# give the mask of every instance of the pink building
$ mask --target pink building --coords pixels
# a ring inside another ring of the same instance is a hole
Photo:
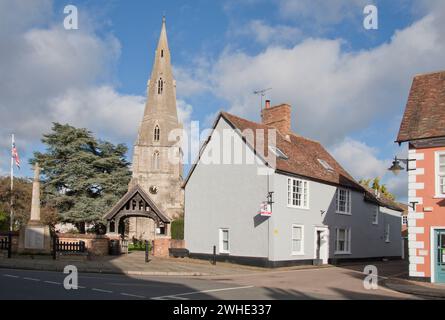
[[[445,71],[429,74],[419,75],[414,78],[403,119],[400,128],[397,140],[399,144],[406,142],[409,144],[409,155],[406,161],[409,178],[409,196],[408,231],[409,265],[409,273],[411,277],[433,282],[445,283]],[[399,164],[396,160],[395,165]]]

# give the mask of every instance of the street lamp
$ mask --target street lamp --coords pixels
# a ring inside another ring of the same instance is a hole
[[[406,163],[406,167],[406,171],[413,171],[416,169],[410,169],[409,166],[409,162],[412,161],[417,161],[414,159],[400,159],[396,156],[394,159],[392,166],[388,169],[388,170],[393,172],[396,176],[397,175],[402,171],[405,170],[405,168],[399,164],[402,162]]]

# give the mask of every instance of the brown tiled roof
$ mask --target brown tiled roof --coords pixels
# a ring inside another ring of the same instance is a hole
[[[292,174],[329,184],[337,185],[363,192],[366,200],[398,211],[403,211],[403,208],[393,201],[384,197],[377,199],[372,189],[366,188],[360,184],[344,169],[340,165],[319,142],[311,140],[295,134],[289,135],[288,139],[276,131],[276,146],[289,158],[285,160],[278,158],[276,160],[276,170],[283,173]],[[247,120],[225,112],[221,112],[215,121],[214,128],[222,116],[235,130],[238,129],[245,139],[245,140],[259,156],[265,158],[267,148],[265,144],[259,144],[265,146],[264,150],[259,150],[255,148],[258,137],[255,134],[252,142],[246,135],[244,130],[249,129],[254,133],[259,129],[264,129],[264,140],[267,141],[269,130],[274,128],[258,123]],[[195,161],[183,185],[185,187],[194,170],[198,161]],[[318,160],[319,159],[326,161],[333,170],[326,170]],[[201,150],[205,147],[205,143]]]
[[[397,142],[403,142],[407,141],[445,136],[445,71],[440,72],[415,76],[413,81],[404,115],[402,121],[397,139]]]
[[[363,187],[348,173],[341,166],[326,150],[320,143],[294,134],[289,135],[289,141],[277,131],[276,138],[277,136],[276,146],[289,157],[286,160],[277,158],[276,169],[283,172],[297,175],[328,183],[355,189],[359,191],[364,191]],[[252,129],[255,134],[255,129],[261,129],[265,130],[265,140],[267,141],[267,131],[274,128],[268,126],[241,118],[222,111],[221,116],[223,117],[236,128],[242,131],[246,129]],[[332,167],[332,171],[325,169],[318,159],[324,160]],[[261,155],[265,154],[263,150],[256,150]]]
[[[398,202],[397,201],[397,205],[403,209],[403,214],[401,215],[408,215],[408,205],[404,203]]]

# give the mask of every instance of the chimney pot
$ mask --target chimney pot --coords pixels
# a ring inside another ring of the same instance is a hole
[[[270,108],[270,103],[271,101],[270,100],[266,100],[265,103],[265,107],[266,109]]]

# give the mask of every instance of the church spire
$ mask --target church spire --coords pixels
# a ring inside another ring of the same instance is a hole
[[[157,48],[157,52],[161,52],[163,50],[168,50],[168,44],[166,28],[166,20],[165,16],[163,16],[162,21],[162,26],[160,35]]]
[[[148,81],[147,94],[148,96],[145,108],[143,121],[139,131],[138,142],[147,144],[152,141],[152,127],[154,122],[162,122],[161,132],[166,130],[164,129],[178,127],[178,123],[176,99],[176,83],[173,77],[170,52],[168,44],[165,15],[162,19],[162,26],[157,46],[150,80]]]

